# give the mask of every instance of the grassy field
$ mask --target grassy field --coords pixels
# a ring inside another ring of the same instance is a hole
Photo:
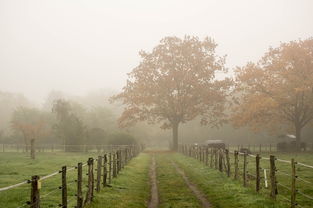
[[[95,153],[37,153],[37,159],[31,161],[27,153],[0,153],[0,187],[3,187],[21,182],[29,179],[33,175],[45,176],[61,169],[61,167],[65,165],[69,168],[77,165],[79,161],[85,163],[89,157],[94,157],[98,155]],[[61,192],[58,188],[61,184],[61,176],[59,173],[58,175],[43,181],[41,190],[42,204],[43,207],[55,207],[61,202]],[[19,207],[25,205],[25,201],[29,201],[30,195],[30,184],[26,184],[19,187],[6,191],[0,192],[0,207]],[[76,178],[76,171],[68,171],[68,188],[70,204],[74,202],[74,192],[76,188],[74,181]],[[86,165],[84,168],[84,172],[86,172]]]
[[[205,166],[198,161],[192,158],[184,156],[180,154],[172,154],[170,157],[182,168],[193,183],[197,185],[202,192],[206,195],[208,199],[211,203],[213,207],[220,208],[218,207],[225,208],[245,207],[248,208],[282,208],[287,206],[279,202],[274,202],[268,198],[262,196],[254,193],[250,188],[244,188],[238,181],[234,181],[218,171]]]
[[[142,153],[137,157],[132,160],[120,173],[117,178],[112,180],[111,187],[107,187],[103,189],[100,193],[96,195],[94,203],[86,207],[89,208],[100,208],[104,207],[117,208],[123,207],[132,208],[143,208],[147,206],[149,199],[150,189],[148,171],[149,173],[149,166],[151,158],[148,154]]]
[[[262,169],[261,174],[261,193],[266,197],[268,197],[270,190],[265,187],[264,169],[266,169],[268,179],[267,180],[269,184],[269,177],[270,161],[264,158],[269,158],[270,155],[275,155],[275,157],[283,160],[290,161],[292,157],[298,162],[304,163],[309,165],[313,165],[313,153],[281,153],[275,152],[270,154],[269,153],[265,154],[264,152],[261,156],[262,157],[260,165]],[[277,180],[278,184],[278,193],[277,198],[279,201],[283,201],[287,204],[291,203],[290,202],[290,197],[291,193],[289,189],[290,189],[291,185],[291,164],[277,160],[275,162],[277,170],[276,175]],[[304,167],[296,164],[296,174],[298,177],[296,181],[296,188],[303,193],[310,196],[313,196],[313,169]],[[255,158],[252,157],[248,157],[248,172],[253,177],[249,177],[248,183],[252,190],[253,188],[254,190],[255,184],[254,176],[256,175]],[[313,200],[307,198],[298,193],[296,200],[299,205],[306,208],[312,207]],[[239,156],[239,167],[242,175],[243,160],[243,156]],[[232,172],[234,172],[234,158],[232,154],[231,156]],[[242,181],[242,178],[239,179]]]
[[[279,187],[279,193],[277,202],[273,201],[269,198],[269,189],[264,187],[264,178],[262,178],[262,187],[261,194],[256,194],[254,190],[255,181],[252,177],[248,182],[249,186],[245,188],[242,185],[242,179],[235,181],[233,177],[229,178],[225,174],[206,166],[195,159],[176,153],[163,151],[157,152],[150,151],[149,153],[142,153],[137,157],[131,160],[129,164],[121,171],[118,177],[112,180],[111,187],[106,187],[96,194],[94,203],[88,206],[88,208],[109,207],[115,208],[122,207],[139,208],[147,207],[150,197],[149,169],[151,162],[151,156],[155,153],[156,163],[156,171],[158,186],[160,208],[170,208],[187,207],[196,208],[201,207],[201,204],[186,184],[184,180],[172,164],[174,163],[183,170],[190,181],[197,186],[199,190],[203,193],[212,205],[212,207],[230,208],[234,207],[251,208],[279,208],[288,207],[288,202],[284,200],[281,196],[289,197],[289,191]],[[28,155],[21,153],[0,153],[0,187],[15,184],[23,181],[29,179],[31,175],[37,175],[44,176],[56,171],[60,170],[63,165],[70,167],[76,166],[78,162],[86,162],[89,157],[94,157],[98,155],[97,153],[38,153],[37,160],[31,160]],[[61,185],[61,175],[59,174],[42,182],[41,197],[41,207],[56,208],[61,201],[61,190],[57,188]],[[30,185],[26,184],[22,186],[8,191],[0,192],[0,207],[14,208],[21,207],[27,207],[25,202],[29,200],[30,192]],[[297,180],[297,188],[306,194],[313,195],[313,170],[304,167],[297,166],[297,175],[307,182]],[[277,179],[279,183],[288,187],[290,183],[290,177],[282,173],[290,173],[290,164],[276,161],[277,167]],[[76,188],[76,171],[70,171],[68,174],[68,183],[69,207],[74,207],[76,200],[75,196]],[[313,154],[299,154],[295,155],[287,154],[276,154],[277,158],[288,160],[292,157],[297,161],[312,165],[313,158]],[[312,201],[306,199],[298,195],[297,200],[301,206],[307,208],[312,207]],[[251,175],[255,174],[255,158],[249,157],[248,169]],[[265,169],[269,168],[269,160],[261,160],[261,167]],[[84,189],[86,190],[86,181],[87,177],[84,173]],[[242,168],[242,157],[240,157],[240,168]],[[84,166],[84,172],[85,174],[88,166]],[[231,162],[233,165],[233,157],[231,157]],[[268,155],[263,155],[263,157],[268,157]]]

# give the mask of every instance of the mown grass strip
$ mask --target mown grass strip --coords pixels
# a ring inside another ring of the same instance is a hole
[[[236,208],[240,207],[245,208],[284,208],[288,206],[288,205],[277,202],[272,201],[272,200],[261,195],[256,194],[251,188],[244,188],[241,183],[230,178],[229,178],[224,174],[222,174],[218,171],[205,166],[198,161],[192,158],[184,156],[180,154],[173,154],[172,159],[184,170],[186,174],[193,183],[197,185],[200,190],[205,194],[212,205],[216,208]]]
[[[186,184],[183,178],[179,175],[174,167],[171,162],[171,154],[159,154],[156,156],[157,162],[157,175],[158,185],[160,200],[160,208],[197,208],[202,207],[200,203]]]
[[[87,206],[89,208],[101,208],[105,207],[116,208],[143,208],[147,207],[148,202],[150,193],[149,174],[149,165],[151,161],[150,155],[142,153],[137,157],[132,159],[125,167],[120,173],[117,178],[113,179],[110,187],[103,188],[100,193],[95,193],[95,198],[93,203]]]

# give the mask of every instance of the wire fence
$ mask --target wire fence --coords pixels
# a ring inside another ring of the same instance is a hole
[[[254,188],[257,193],[268,195],[275,200],[281,200],[289,204],[289,207],[293,208],[300,207],[312,207],[313,201],[313,166],[295,161],[294,159],[288,160],[280,159],[273,155],[269,157],[263,157],[259,154],[253,154],[244,149],[240,149],[245,151],[232,150],[221,148],[209,148],[208,146],[190,145],[179,145],[179,152],[185,155],[199,160],[209,167],[217,169],[222,173],[226,173],[226,175],[242,182],[242,186]]]
[[[122,169],[130,160],[141,152],[143,148],[141,145],[124,145],[122,146],[112,148],[96,158],[89,158],[86,163],[78,162],[76,167],[71,167],[63,166],[60,170],[42,177],[34,175],[28,180],[9,186],[0,188],[0,194],[4,194],[3,198],[10,202],[10,190],[20,191],[22,197],[16,202],[13,204],[21,204],[13,207],[17,208],[28,207],[32,208],[47,207],[74,207],[81,208],[92,202],[95,196],[95,192],[100,192],[101,188],[108,186],[113,178],[117,177],[119,173]],[[30,200],[25,199],[26,194]],[[5,207],[11,207],[10,204]]]
[[[130,146],[128,145],[112,145],[92,144],[71,145],[57,144],[35,144],[34,148],[36,152],[100,152],[109,151],[123,147]],[[0,144],[0,153],[3,152],[1,153],[8,152],[6,153],[14,152],[21,153],[30,152],[31,150],[31,145],[19,144]]]

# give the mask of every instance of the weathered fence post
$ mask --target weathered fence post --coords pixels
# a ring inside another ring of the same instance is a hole
[[[227,170],[226,169],[227,173],[227,176],[230,177],[230,165],[229,150],[227,149],[225,149],[226,158]]]
[[[118,175],[121,169],[121,161],[122,163],[121,159],[122,161],[121,156],[121,151],[119,150],[117,150],[117,173]]]
[[[77,208],[82,208],[83,206],[83,202],[82,185],[82,163],[78,163],[77,168],[77,195],[76,193],[77,197]]]
[[[215,159],[214,157],[215,161],[215,169],[218,169],[218,152],[216,148],[214,148]]]
[[[211,148],[211,149],[210,153],[211,151],[210,158],[210,168],[213,168],[213,148]]]
[[[275,160],[276,160],[275,156],[271,155],[270,156],[270,176],[271,188],[271,192],[270,194],[271,198],[276,199],[276,196],[278,193],[277,187],[276,172]]]
[[[63,166],[61,171],[62,177],[61,175],[62,179],[62,187],[61,185],[62,191],[62,203],[61,207],[63,208],[67,208],[67,179],[66,181],[67,170],[66,166]]]
[[[247,185],[247,154],[245,151],[244,155],[243,166],[243,186],[246,187]]]
[[[219,171],[222,172],[223,172],[223,153],[221,149],[219,149],[219,161],[218,159],[219,165]]]
[[[111,184],[112,174],[112,155],[110,151],[109,156],[109,170],[108,174],[109,178],[108,176],[109,182],[109,184]]]
[[[41,178],[37,175],[33,176],[32,175],[31,182],[31,193],[30,204],[30,208],[40,208],[40,191],[41,185],[39,179]]]
[[[291,162],[292,173],[291,180],[291,208],[295,208],[297,204],[296,201],[296,191],[297,193],[296,186],[296,163],[292,157]]]
[[[93,166],[93,158],[89,158],[88,161],[88,183],[87,187],[88,187],[86,195],[85,204],[89,204],[93,199],[94,183]]]
[[[114,152],[113,155],[113,178],[117,177],[117,170],[115,169],[117,169],[116,165],[117,167],[116,155],[117,157],[117,152]]]
[[[208,147],[206,147],[205,150],[205,165],[208,166],[208,153],[209,155]]]
[[[256,156],[256,192],[259,192],[260,190],[260,157],[258,153]]]
[[[103,156],[104,160],[103,167],[103,184],[102,182],[103,186],[103,187],[107,186],[107,154],[104,154],[104,158]]]
[[[97,167],[97,176],[96,191],[99,192],[100,192],[101,186],[100,187],[101,183],[101,174],[102,166],[101,168],[102,164],[102,156],[98,156]]]
[[[237,180],[238,178],[238,166],[239,168],[238,163],[239,163],[238,158],[238,153],[239,155],[238,151],[234,151],[234,168],[235,166],[234,175],[234,179]]]

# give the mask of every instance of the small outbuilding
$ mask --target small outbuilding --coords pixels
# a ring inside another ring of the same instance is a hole
[[[214,148],[225,149],[225,145],[226,146],[223,140],[207,140],[204,142],[204,146],[205,145],[209,147]]]

